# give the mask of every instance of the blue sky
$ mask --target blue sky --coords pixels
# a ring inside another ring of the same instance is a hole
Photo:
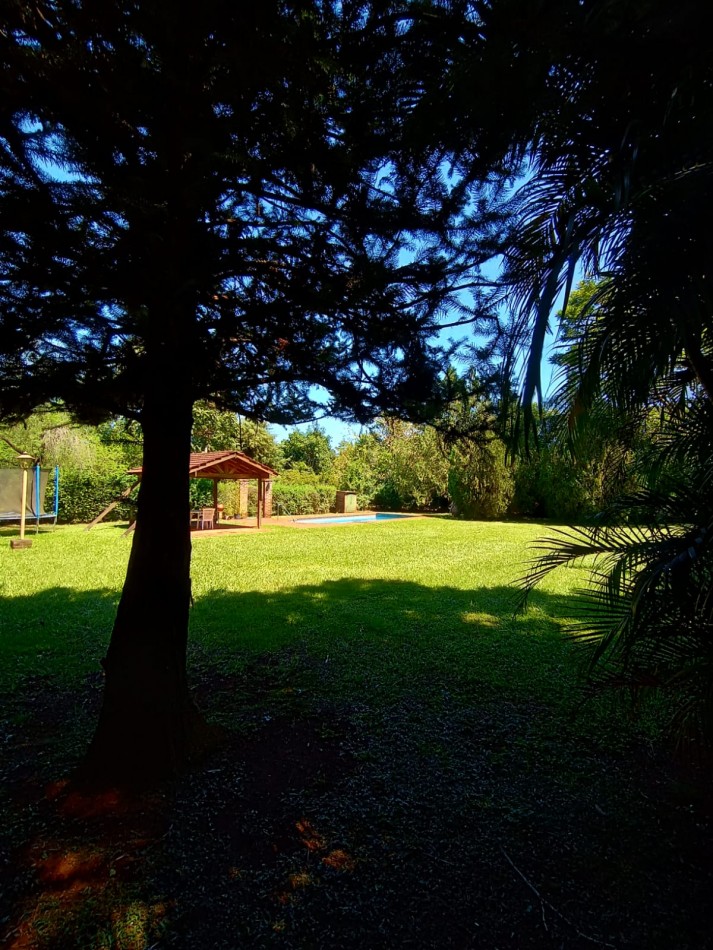
[[[346,422],[328,416],[308,423],[303,423],[291,427],[273,425],[269,426],[270,430],[275,436],[280,441],[287,437],[290,431],[296,429],[302,431],[309,430],[316,423],[329,436],[333,449],[337,447],[343,440],[354,441],[365,428],[354,422]],[[552,368],[547,362],[542,368],[543,382],[543,394],[547,397],[551,381]]]
[[[305,431],[310,429],[316,423],[330,438],[333,448],[337,447],[343,440],[352,441],[365,429],[356,422],[347,422],[328,416],[310,422],[288,427],[284,426],[270,425],[270,430],[278,440],[283,440],[294,429]],[[553,368],[546,359],[542,369],[543,393],[546,399],[551,388],[552,372]],[[472,341],[472,335],[469,327],[465,327],[461,338],[468,342]]]
[[[303,431],[310,429],[316,423],[330,438],[334,449],[344,440],[353,441],[365,429],[356,422],[347,422],[327,416],[310,422],[288,427],[274,425],[269,427],[278,440],[286,438],[290,431],[296,429]],[[476,342],[471,325],[445,330],[440,335],[444,344],[459,341],[466,343]],[[541,370],[542,374],[543,395],[546,399],[552,388],[553,367],[546,356]],[[485,273],[493,279],[497,276],[497,265],[494,261],[490,266],[486,265]],[[546,354],[551,352],[556,341],[551,333],[545,350]],[[579,272],[575,280],[575,287],[581,278]],[[464,363],[458,368],[465,370],[468,366]],[[561,304],[555,304],[555,313]]]

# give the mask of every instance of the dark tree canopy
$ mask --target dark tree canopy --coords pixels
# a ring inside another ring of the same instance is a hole
[[[206,0],[183,12],[164,0],[40,0],[38,4],[5,3],[0,74],[0,417],[18,417],[54,399],[89,422],[117,414],[138,420],[143,431],[143,474],[131,560],[107,656],[104,704],[86,772],[110,780],[164,775],[182,767],[205,738],[203,724],[191,701],[185,677],[190,581],[187,461],[195,400],[277,422],[311,417],[313,393],[334,413],[369,419],[377,410],[416,413],[434,391],[441,353],[429,341],[448,307],[465,264],[454,252],[477,226],[488,236],[499,219],[489,211],[494,186],[486,180],[468,226],[450,227],[467,194],[460,180],[447,177],[446,152],[421,115],[441,81],[452,24],[447,9],[396,2],[264,2],[253,4]]]
[[[437,322],[447,283],[448,263],[429,233],[447,198],[435,151],[426,176],[399,147],[407,114],[415,109],[421,89],[411,68],[404,13],[394,4],[201,3],[180,17],[170,3],[53,3],[10,7],[4,44],[1,191],[3,213],[0,362],[2,412],[16,414],[57,396],[83,417],[106,413],[141,414],[148,376],[158,372],[181,378],[191,399],[210,397],[237,411],[283,420],[309,416],[309,386],[326,387],[333,411],[361,415],[424,398],[436,364],[425,340]]]

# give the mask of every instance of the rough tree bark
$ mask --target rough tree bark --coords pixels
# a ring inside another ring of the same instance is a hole
[[[190,696],[186,672],[188,625],[191,594],[190,577],[189,480],[188,469],[192,420],[192,402],[188,380],[182,385],[179,370],[164,359],[156,361],[146,387],[142,424],[144,440],[143,475],[139,493],[137,521],[127,573],[106,658],[102,662],[106,676],[103,703],[95,735],[77,776],[81,785],[130,785],[148,783],[170,777],[184,769],[208,738],[207,727]]]

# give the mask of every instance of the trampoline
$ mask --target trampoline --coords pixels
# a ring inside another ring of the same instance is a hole
[[[34,521],[37,531],[41,522],[57,523],[59,494],[59,469],[57,465],[53,470],[43,469],[38,465],[28,472],[27,496],[25,510],[26,525]],[[19,468],[0,469],[0,522],[19,522],[21,518],[22,492],[22,481],[23,471]],[[54,490],[53,510],[49,511],[45,510],[45,494],[52,477]]]

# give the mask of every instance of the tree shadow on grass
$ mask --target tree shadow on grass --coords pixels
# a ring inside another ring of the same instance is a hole
[[[199,672],[205,667],[218,666],[225,673],[243,668],[251,656],[281,658],[285,675],[293,678],[292,686],[312,695],[315,690],[336,693],[344,699],[352,691],[356,702],[363,703],[370,690],[376,706],[407,693],[426,701],[446,690],[469,693],[478,686],[483,695],[521,694],[537,701],[570,700],[577,668],[571,645],[563,640],[564,617],[573,613],[575,597],[564,598],[536,592],[527,611],[514,616],[516,596],[512,588],[499,587],[465,590],[448,587],[435,588],[400,580],[345,578],[316,585],[304,585],[266,594],[255,592],[238,593],[214,591],[197,600],[191,619],[193,668]],[[211,703],[210,688],[202,687],[202,699]],[[241,690],[254,693],[249,682],[243,682]]]
[[[709,934],[710,825],[676,798],[667,767],[627,726],[602,735],[602,715],[572,718],[575,652],[561,638],[561,617],[573,613],[576,602],[536,591],[528,614],[512,617],[512,588],[435,589],[404,581],[343,579],[266,594],[213,591],[198,600],[192,615],[191,675],[198,699],[212,717],[233,728],[233,739],[209,763],[160,794],[134,802],[110,801],[96,815],[59,813],[53,800],[6,794],[7,840],[17,861],[15,877],[3,876],[14,909],[1,911],[17,947],[123,946],[250,947],[589,947],[593,941],[623,947],[703,947]],[[87,718],[101,691],[95,674],[78,671],[73,683],[57,689],[51,677],[65,656],[56,643],[40,683],[25,680],[25,729],[40,728],[57,765],[73,718]],[[45,614],[55,637],[80,626],[91,612],[107,627],[84,638],[85,660],[103,655],[115,594],[74,595],[55,590],[29,603],[11,604],[24,623]],[[33,701],[46,711],[33,719]],[[34,781],[49,778],[43,767]]]

